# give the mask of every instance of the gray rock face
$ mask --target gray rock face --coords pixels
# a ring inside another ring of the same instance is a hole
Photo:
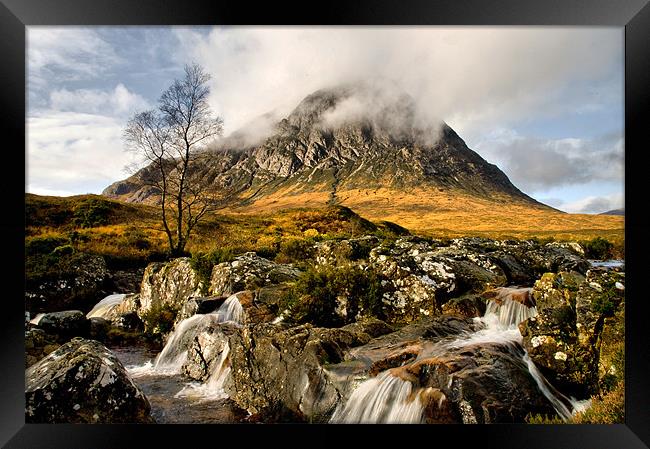
[[[120,361],[105,347],[96,341],[76,338],[58,349],[28,369],[25,374],[26,380],[26,422],[31,423],[147,423],[152,422],[149,402],[140,389],[130,378]]]
[[[258,256],[253,252],[249,252],[237,257],[232,262],[226,262],[216,265],[213,269],[211,278],[210,289],[211,294],[217,296],[228,296],[237,292],[245,290],[250,290],[269,285],[277,284],[294,280],[299,276],[300,271],[292,266],[287,264],[278,264]]]
[[[106,287],[110,278],[110,274],[106,266],[105,260],[100,256],[82,255],[70,269],[68,273],[63,273],[58,279],[45,281],[35,286],[30,282],[26,285],[25,300],[26,309],[34,315],[41,312],[48,312],[54,310],[63,310],[91,308],[97,301],[107,294]]]
[[[614,314],[623,300],[624,294],[624,273],[604,270],[592,269],[587,272],[586,278],[578,273],[547,273],[534,285],[533,296],[537,303],[538,315],[520,324],[520,330],[523,336],[523,344],[531,358],[549,380],[556,386],[577,396],[584,397],[597,391],[600,340],[605,318]]]
[[[187,359],[185,363],[181,368],[181,372],[191,378],[206,383],[217,367],[216,365],[224,351],[229,351],[229,337],[239,331],[241,327],[231,323],[212,323],[201,330],[195,337],[189,346]]]
[[[204,314],[216,311],[223,303],[228,298],[225,296],[213,296],[211,297],[201,297],[189,298],[183,305],[176,318],[176,323],[177,323],[196,314]]]

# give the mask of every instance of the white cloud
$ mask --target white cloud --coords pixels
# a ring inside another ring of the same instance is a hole
[[[111,116],[121,116],[130,115],[136,112],[151,108],[151,106],[148,101],[139,95],[128,90],[124,85],[120,83],[111,91],[107,91],[96,89],[79,89],[71,91],[64,88],[56,90],[50,91],[50,106],[53,110],[78,112],[99,114]]]
[[[29,118],[27,122],[27,191],[36,193],[43,192],[97,193],[114,181],[125,177],[124,167],[133,161],[133,156],[123,150],[121,136],[124,123],[120,119],[94,114],[47,110]]]
[[[475,144],[475,149],[502,169],[517,186],[528,193],[543,191],[551,187],[576,185],[597,181],[624,181],[624,154],[622,133],[609,133],[593,139],[568,138],[560,139],[545,139],[522,136],[511,129],[500,128],[487,135],[485,139]]]
[[[462,135],[519,120],[576,111],[597,107],[610,94],[593,90],[588,84],[622,74],[623,62],[623,29],[539,27],[456,27],[229,27],[215,29],[206,36],[187,29],[174,30],[187,52],[184,58],[199,61],[213,74],[213,105],[225,118],[227,131],[232,131],[247,121],[270,110],[279,109],[286,113],[305,96],[318,89],[345,82],[380,77],[394,80],[418,101],[419,114],[428,120],[445,119]],[[622,94],[622,76],[616,82],[613,91]]]

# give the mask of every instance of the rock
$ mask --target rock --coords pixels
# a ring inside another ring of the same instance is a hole
[[[453,298],[446,302],[442,307],[442,313],[446,315],[452,315],[465,318],[480,317],[484,315],[486,310],[486,300],[480,295],[465,295],[458,298]]]
[[[352,262],[362,259],[367,259],[371,250],[375,247],[379,245],[380,241],[377,237],[368,235],[357,239],[335,240],[329,240],[316,243],[315,247],[316,253],[315,260],[318,265],[335,265],[343,263]]]
[[[217,296],[227,296],[243,290],[254,290],[261,287],[296,280],[301,271],[288,264],[278,264],[261,257],[252,251],[237,257],[232,261],[219,264],[214,267],[212,273],[210,287],[211,294]]]
[[[150,311],[164,308],[173,314],[170,325],[174,322],[176,315],[181,309],[186,301],[191,297],[201,296],[202,285],[198,275],[191,266],[188,258],[178,258],[166,263],[151,263],[146,267],[142,281],[139,296],[125,299],[124,303],[117,309],[115,313],[136,312],[145,323],[147,328],[146,316]]]
[[[176,318],[176,323],[177,323],[196,314],[204,314],[216,311],[223,303],[228,298],[225,296],[212,296],[210,297],[193,297],[188,299],[183,305]]]
[[[187,358],[181,369],[181,372],[191,378],[202,382],[206,382],[217,367],[217,363],[221,355],[225,351],[229,351],[229,337],[233,334],[239,331],[240,326],[229,322],[224,323],[211,323],[202,329],[195,337],[189,346]]]
[[[533,361],[554,386],[577,397],[585,397],[598,392],[598,370],[600,347],[599,343],[603,328],[605,318],[613,315],[623,299],[623,293],[615,284],[624,278],[624,273],[593,269],[587,272],[586,278],[578,273],[545,274],[534,286],[533,293],[537,306],[538,315],[523,322],[519,327],[523,337],[523,344]]]
[[[333,410],[340,396],[335,385],[324,370],[325,366],[342,362],[345,350],[367,342],[369,337],[364,333],[357,333],[343,329],[314,328],[310,324],[289,328],[282,326],[267,324],[261,324],[254,327],[245,327],[230,337],[231,382],[226,385],[226,390],[238,405],[254,414],[274,414],[279,410],[289,411],[294,414],[315,422],[325,421]]]
[[[128,292],[139,293],[144,273],[144,268],[137,268],[139,269],[125,270],[115,270],[110,273],[109,282],[113,291],[120,292]]]
[[[106,337],[111,327],[111,322],[104,318],[98,317],[89,317],[90,326],[89,337],[94,340],[105,341]]]
[[[475,345],[449,351],[440,356],[422,359],[402,367],[393,369],[392,374],[412,383],[418,396],[424,407],[424,422],[429,423],[522,423],[529,413],[551,415],[555,414],[553,406],[541,392],[523,360],[524,350],[517,344],[494,344]]]
[[[151,423],[149,402],[138,386],[134,383],[119,360],[103,345],[95,341],[76,338],[61,347],[39,362],[26,370],[26,415],[26,423]]]
[[[342,327],[341,329],[350,331],[356,333],[363,333],[368,334],[371,338],[375,338],[396,331],[393,327],[383,321],[373,317],[365,317],[360,320]]]
[[[128,313],[121,314],[114,317],[111,322],[116,327],[128,331],[138,331],[140,332],[144,330],[144,324],[136,312],[126,312]]]
[[[69,310],[74,309],[89,310],[101,298],[108,294],[108,286],[110,274],[103,257],[86,254],[78,254],[67,272],[59,274],[56,279],[49,279],[38,281],[27,279],[25,297],[25,310],[30,312],[34,315],[41,312],[49,312],[53,310]]]
[[[42,316],[36,326],[44,331],[48,334],[56,336],[56,340],[61,342],[66,341],[75,336],[82,337],[88,337],[90,330],[90,323],[83,312],[76,310],[47,313]]]

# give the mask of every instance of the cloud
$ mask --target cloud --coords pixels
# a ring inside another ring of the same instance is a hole
[[[43,87],[55,73],[58,81],[67,80],[69,81],[99,77],[106,72],[107,68],[122,61],[113,47],[101,37],[97,31],[89,28],[67,27],[50,27],[28,26],[26,35],[27,57],[29,80],[33,87]]]
[[[563,204],[559,206],[560,209],[570,213],[599,214],[610,210],[623,208],[624,204],[624,198],[623,194],[610,194],[612,195],[598,196],[590,196],[571,202]]]
[[[27,119],[27,191],[35,193],[52,194],[47,192],[72,193],[97,193],[114,181],[125,177],[124,167],[133,161],[133,155],[122,150],[121,134],[124,124],[120,119],[94,114],[47,110]]]
[[[343,83],[380,77],[392,80],[416,99],[418,116],[430,121],[443,119],[450,123],[463,135],[474,129],[486,129],[516,121],[566,112],[584,111],[585,107],[597,108],[612,95],[593,88],[604,80],[614,80],[605,84],[622,99],[623,35],[621,30],[600,28],[462,27],[227,27],[200,34],[188,29],[178,29],[174,31],[187,53],[184,59],[200,61],[212,75],[212,105],[225,117],[226,131],[232,131],[251,119],[273,109],[289,112],[302,98],[316,90]]]
[[[135,112],[145,110],[151,107],[150,103],[145,99],[139,95],[128,90],[124,85],[120,83],[111,91],[107,91],[96,89],[79,89],[71,91],[64,88],[55,90],[50,93],[50,107],[55,110],[99,114],[111,116],[121,116],[130,115]]]
[[[595,181],[624,181],[624,154],[622,133],[608,133],[593,139],[566,138],[562,139],[545,139],[521,136],[512,130],[498,129],[476,145],[475,149],[485,157],[494,162],[507,174],[513,183],[523,190],[529,193],[546,190],[553,187],[577,185]]]

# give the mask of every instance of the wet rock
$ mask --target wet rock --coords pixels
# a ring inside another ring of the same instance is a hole
[[[368,334],[371,338],[375,338],[396,331],[393,327],[381,320],[371,317],[365,317],[360,320],[342,327],[341,329],[350,331],[356,333],[363,333]]]
[[[297,279],[300,273],[299,270],[288,264],[278,264],[261,257],[253,252],[249,252],[237,257],[232,261],[219,264],[214,267],[212,273],[210,287],[210,291],[212,295],[220,296],[223,295],[228,296],[234,293],[245,290],[252,290],[269,285],[278,284]]]
[[[27,423],[147,423],[152,422],[149,402],[140,389],[132,380],[121,363],[108,349],[97,341],[76,338],[61,347],[39,362],[26,370],[26,407],[25,418]]]
[[[272,413],[280,409],[288,411],[316,422],[325,421],[336,405],[340,396],[335,385],[324,370],[324,366],[341,362],[347,349],[367,342],[369,337],[364,333],[356,333],[349,330],[339,329],[313,328],[310,324],[289,328],[279,325],[261,324],[254,327],[246,327],[230,337],[231,382],[226,387],[232,399],[241,407],[254,414]]]
[[[111,327],[111,322],[105,318],[97,317],[89,317],[90,326],[89,337],[94,340],[105,341],[108,333]]]
[[[181,369],[181,372],[191,378],[202,382],[206,382],[215,369],[221,355],[225,351],[229,351],[229,337],[239,331],[240,326],[235,324],[234,323],[212,323],[203,328],[194,338],[189,346],[187,358]]]
[[[486,299],[480,295],[465,295],[458,298],[453,298],[446,302],[442,307],[442,313],[446,315],[452,315],[465,318],[480,317],[484,315],[486,310]]]
[[[197,297],[189,298],[183,305],[176,318],[177,323],[196,314],[204,314],[216,311],[223,303],[228,298],[225,296],[213,296],[209,297]]]
[[[43,314],[36,326],[48,334],[55,336],[56,340],[61,342],[66,341],[74,337],[88,337],[90,329],[90,323],[83,312],[76,310],[56,312]]]
[[[622,301],[624,293],[615,286],[624,279],[624,273],[593,269],[587,272],[586,278],[578,273],[545,274],[535,285],[532,296],[536,299],[538,315],[520,324],[520,330],[523,336],[523,344],[532,359],[542,372],[555,386],[578,397],[585,397],[598,391],[598,369],[600,350],[600,339],[605,318],[614,314]]]
[[[551,415],[555,414],[553,406],[540,391],[526,364],[523,360],[524,351],[518,344],[493,344],[475,345],[449,351],[445,354],[420,360],[402,367],[393,369],[392,374],[412,383],[424,406],[424,421],[428,423],[510,423],[523,422],[529,413]]]

